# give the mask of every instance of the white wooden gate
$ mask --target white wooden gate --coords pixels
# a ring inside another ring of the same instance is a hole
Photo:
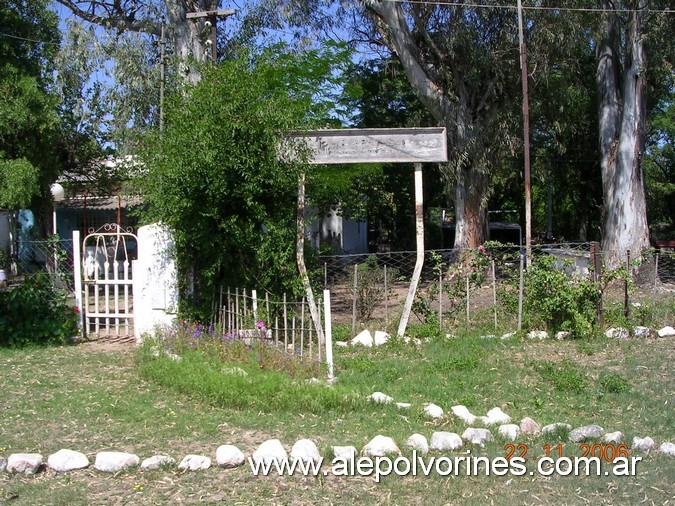
[[[90,228],[82,243],[81,264],[75,266],[76,273],[81,272],[83,287],[81,305],[83,332],[87,338],[125,341],[134,339],[134,324],[132,266],[133,255],[139,241],[130,228],[125,230],[116,224],[107,224],[95,231]]]

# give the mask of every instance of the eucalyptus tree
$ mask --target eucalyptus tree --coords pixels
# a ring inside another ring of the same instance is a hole
[[[211,22],[207,18],[189,19],[188,14],[192,13],[217,10],[221,0],[55,0],[69,9],[79,18],[89,23],[113,30],[118,33],[127,32],[143,33],[160,39],[162,31],[162,18],[165,17],[167,22],[167,30],[172,42],[174,53],[181,65],[181,69],[188,82],[195,83],[199,78],[199,68],[193,63],[204,60],[208,51],[210,26],[206,24]]]
[[[669,6],[669,2],[660,2],[656,0],[626,1],[600,0],[603,11],[597,46],[597,68],[596,77],[599,107],[599,133],[604,204],[603,209],[603,248],[607,253],[606,260],[610,266],[620,265],[628,251],[634,259],[649,247],[649,230],[647,222],[647,201],[645,191],[645,175],[643,163],[647,130],[646,121],[649,108],[647,95],[648,77],[658,75],[649,67],[668,68],[660,78],[672,88],[661,91],[672,94],[673,73],[672,24],[672,12],[650,12],[650,8],[658,11]],[[648,62],[648,53],[665,59]],[[669,50],[658,47],[659,42],[664,43]],[[651,85],[652,92],[659,87]],[[671,36],[664,39],[664,33]],[[657,103],[652,96],[652,104]]]

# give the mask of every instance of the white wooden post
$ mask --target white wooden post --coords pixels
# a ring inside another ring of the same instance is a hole
[[[324,290],[324,335],[326,348],[325,353],[328,372],[328,380],[331,381],[334,379],[333,354],[332,345],[332,329],[331,318],[330,295],[330,290]]]
[[[258,319],[257,312],[258,307],[257,300],[257,290],[253,290],[251,291],[252,301],[253,317],[254,321],[254,325],[257,324]]]
[[[78,311],[78,325],[81,333],[84,332],[84,315],[82,299],[82,260],[81,247],[80,232],[76,229],[73,233],[73,249],[74,271],[74,287],[75,305]]]
[[[422,167],[422,163],[415,163],[415,202],[416,210],[415,214],[416,218],[416,263],[398,329],[398,336],[403,336],[406,330],[409,318],[416,292],[424,261],[424,231],[423,208],[423,194]]]

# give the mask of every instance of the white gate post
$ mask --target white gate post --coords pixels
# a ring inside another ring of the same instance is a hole
[[[424,228],[423,205],[423,188],[422,167],[422,163],[415,163],[415,171],[414,175],[415,189],[416,243],[416,261],[404,307],[398,329],[398,336],[403,337],[406,330],[410,314],[415,297],[420,276],[422,271],[424,259]]]
[[[75,305],[78,311],[78,325],[81,333],[84,333],[84,315],[82,299],[82,261],[80,233],[77,229],[73,233],[73,245],[74,277],[74,287]]]
[[[334,379],[333,354],[332,343],[332,332],[331,313],[330,290],[324,290],[324,329],[325,347],[326,345],[325,353],[328,370],[328,380],[331,381]]]

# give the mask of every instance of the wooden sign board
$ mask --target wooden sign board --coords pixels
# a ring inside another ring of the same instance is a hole
[[[291,140],[303,140],[312,153],[311,163],[317,164],[379,163],[424,162],[447,162],[447,137],[445,128],[434,127],[430,128],[355,129],[332,129],[309,131],[305,133],[294,133],[290,135]]]

